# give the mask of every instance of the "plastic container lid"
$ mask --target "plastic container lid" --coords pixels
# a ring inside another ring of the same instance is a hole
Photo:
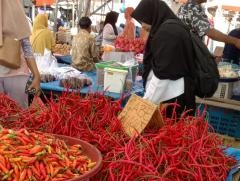
[[[136,68],[134,69],[138,68],[138,65],[135,65],[131,67],[123,66],[119,65],[115,65],[118,63],[116,61],[112,61],[110,62],[106,62],[96,63],[95,65],[97,69],[111,68],[125,70],[129,70],[129,68]]]
[[[125,73],[127,74],[129,72],[126,70],[124,70],[112,68],[104,68],[104,71],[111,72]]]

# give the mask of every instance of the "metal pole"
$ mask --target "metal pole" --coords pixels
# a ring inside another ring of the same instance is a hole
[[[84,16],[88,16],[90,14],[91,0],[85,0],[87,1],[86,4],[85,9]]]
[[[113,0],[107,0],[107,1],[95,10],[89,14],[92,15],[94,14],[103,8],[110,2]]]
[[[72,9],[72,27],[75,27],[75,17],[74,19],[75,15],[74,17],[75,13],[75,2],[73,2]]]
[[[44,13],[46,13],[46,3],[44,3]]]
[[[55,32],[59,31],[57,29],[57,20],[58,8],[58,4],[59,0],[56,0],[55,4],[56,2],[56,5],[54,13],[54,29],[53,27],[54,31]]]
[[[82,0],[80,1],[78,1],[78,20],[81,18],[82,14],[83,5],[84,1]]]
[[[35,17],[35,5],[33,5],[32,8],[32,23],[34,21]]]

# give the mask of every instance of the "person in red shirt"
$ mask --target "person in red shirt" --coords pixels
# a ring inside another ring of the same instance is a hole
[[[136,32],[136,28],[131,16],[131,15],[134,10],[135,9],[131,7],[127,7],[129,8],[126,8],[125,13],[125,17],[126,21],[123,32],[122,36],[126,38],[127,39],[134,39],[135,37]]]

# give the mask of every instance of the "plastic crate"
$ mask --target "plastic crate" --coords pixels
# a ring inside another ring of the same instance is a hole
[[[233,91],[233,82],[219,82],[218,87],[216,91],[213,96],[213,97],[217,98],[230,99],[232,97]]]
[[[221,134],[226,135],[237,138],[240,138],[240,111],[233,110],[229,109],[207,105],[207,113],[208,111],[207,118],[209,123],[214,129],[216,133],[220,133]],[[201,105],[199,110],[203,110],[204,109],[204,105]]]
[[[120,66],[122,65],[117,65],[116,61],[111,61],[109,62],[104,62],[96,63],[95,65],[96,69],[97,83],[99,85],[103,86],[104,84],[104,69],[107,68],[112,68],[114,69],[127,70],[128,72],[129,68],[130,67]],[[132,75],[132,80],[134,83],[138,72],[138,65],[134,65],[136,66],[133,66],[131,70],[132,74],[131,77]],[[130,72],[129,72],[127,76],[128,77]]]

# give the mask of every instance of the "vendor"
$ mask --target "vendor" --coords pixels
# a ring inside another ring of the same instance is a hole
[[[233,45],[229,44],[225,44],[224,50],[223,51],[223,55],[222,57],[224,62],[228,62],[233,63],[239,65],[240,57],[240,50]],[[240,38],[240,28],[239,28],[232,30],[229,34],[229,36],[236,37],[236,38]]]
[[[72,44],[72,66],[82,71],[91,71],[95,69],[95,63],[99,61],[98,51],[97,47],[95,43],[95,38],[90,34],[91,32],[91,27],[92,21],[87,17],[82,17],[79,22],[80,30],[78,34],[74,37]]]
[[[114,46],[114,42],[118,35],[118,31],[116,25],[118,18],[119,14],[117,12],[113,11],[112,11],[108,13],[107,13],[104,24],[103,35],[103,40],[102,44],[105,45],[110,45]]]
[[[34,53],[43,55],[46,48],[47,49],[51,51],[55,45],[55,42],[54,37],[52,33],[48,28],[48,18],[46,14],[38,14],[34,21],[33,26],[33,30],[32,35],[30,39],[33,50]]]
[[[126,21],[123,31],[122,36],[127,39],[135,39],[136,29],[135,25],[132,19],[131,15],[134,10],[135,9],[131,7],[127,7],[125,11],[125,17]]]

